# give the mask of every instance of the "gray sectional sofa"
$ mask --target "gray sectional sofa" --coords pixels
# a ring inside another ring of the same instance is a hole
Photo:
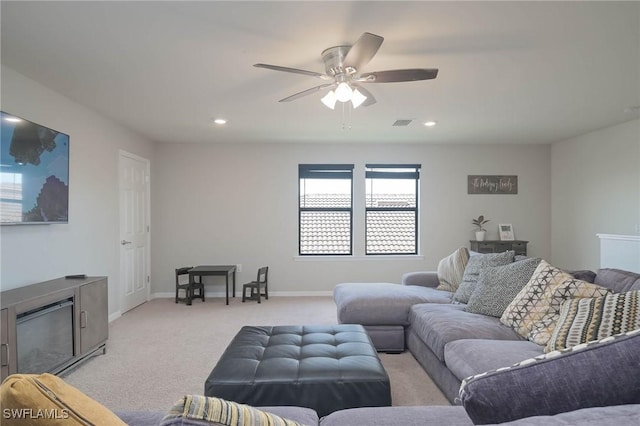
[[[501,323],[499,318],[464,311],[466,305],[451,303],[452,293],[435,289],[439,283],[437,272],[416,272],[403,275],[401,285],[388,283],[349,283],[339,284],[334,291],[339,323],[361,323],[368,331],[378,351],[399,351],[408,349],[453,404],[460,404],[459,392],[462,381],[467,377],[513,365],[521,361],[544,355],[544,347],[523,338],[511,328]],[[614,269],[600,269],[596,274],[583,271],[576,273],[577,277],[610,289],[615,293],[640,290],[640,274]],[[635,354],[631,362],[635,367],[625,373],[633,375],[638,384],[629,389],[631,402],[640,403],[640,336],[636,336],[633,343],[626,343]],[[637,422],[640,418],[640,408],[625,406],[625,410],[629,410],[635,414],[629,421]],[[599,365],[589,365],[593,370],[598,369]],[[602,363],[608,363],[608,359],[602,359]],[[539,424],[532,420],[528,424]],[[566,380],[573,379],[567,375]]]
[[[343,283],[335,287],[334,295],[339,323],[361,323],[368,331],[376,348],[382,352],[400,352],[408,349],[451,402],[455,403],[462,380],[472,375],[514,364],[525,359],[536,357],[544,353],[544,348],[523,338],[511,328],[502,324],[499,318],[464,311],[465,304],[451,304],[452,292],[436,290],[439,282],[437,272],[414,272],[403,275],[401,285],[389,283]],[[589,277],[594,283],[617,292],[640,290],[640,275],[631,272],[613,269],[602,269]],[[583,271],[579,271],[580,279],[588,275]]]

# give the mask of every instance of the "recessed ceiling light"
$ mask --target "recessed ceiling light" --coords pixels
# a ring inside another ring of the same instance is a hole
[[[227,120],[223,118],[216,118],[215,120],[214,118],[214,123],[219,125],[223,125],[227,123]]]
[[[425,123],[424,121],[424,126],[431,127],[435,126],[437,123],[437,121],[426,121]]]
[[[15,117],[6,117],[5,120],[11,122],[21,122],[22,120],[22,119]]]

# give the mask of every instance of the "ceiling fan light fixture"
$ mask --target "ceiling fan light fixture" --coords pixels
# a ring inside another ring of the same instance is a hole
[[[351,100],[354,109],[360,106],[367,98],[367,96],[366,96],[356,89],[354,89],[352,93]]]
[[[333,110],[335,106],[337,99],[336,94],[331,90],[322,98],[321,99],[322,103],[326,105],[329,108]]]
[[[385,38],[365,31],[354,44],[329,47],[320,53],[324,64],[325,73],[261,63],[254,64],[255,67],[316,77],[331,82],[320,85],[299,92],[278,101],[282,102],[289,102],[331,87],[335,89],[329,97],[323,99],[323,103],[334,110],[336,100],[344,103],[351,101],[354,108],[363,104],[367,106],[376,103],[375,96],[358,83],[385,83],[418,81],[436,79],[439,70],[435,68],[430,69],[422,68],[396,69],[361,73],[362,69],[367,65],[376,54]],[[351,85],[359,86],[359,91]]]
[[[338,85],[338,86],[335,91],[335,95],[338,101],[343,102],[347,102],[351,100],[352,94],[352,90],[348,83],[344,82],[343,82]]]

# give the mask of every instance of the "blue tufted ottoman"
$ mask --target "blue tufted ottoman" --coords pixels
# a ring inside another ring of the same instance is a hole
[[[297,406],[313,408],[321,417],[341,409],[368,406],[391,406],[391,396],[389,379],[365,330],[361,325],[343,324],[320,326],[244,326],[229,345],[205,382],[205,396],[213,396],[255,406]]]

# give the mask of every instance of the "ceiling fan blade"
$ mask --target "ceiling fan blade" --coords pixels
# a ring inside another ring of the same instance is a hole
[[[292,68],[266,64],[259,63],[254,65],[254,67],[269,69],[273,70],[293,73],[306,75],[310,76],[317,77],[324,79],[332,79],[328,76],[317,72]]]
[[[350,49],[347,54],[344,60],[344,67],[352,67],[358,70],[365,66],[375,55],[383,42],[384,38],[380,36],[365,32],[360,37]]]
[[[335,83],[328,83],[317,86],[311,88],[297,93],[288,97],[279,100],[279,102],[289,102],[300,98],[319,91],[331,87],[335,87],[338,85]]]
[[[357,81],[365,83],[384,83],[397,82],[416,81],[432,79],[436,78],[439,69],[399,69],[397,70],[380,71],[362,74],[357,80]]]
[[[355,84],[352,85],[357,88],[357,90],[363,94],[367,99],[360,105],[366,107],[374,104],[377,102],[375,98],[370,91],[359,85]]]

